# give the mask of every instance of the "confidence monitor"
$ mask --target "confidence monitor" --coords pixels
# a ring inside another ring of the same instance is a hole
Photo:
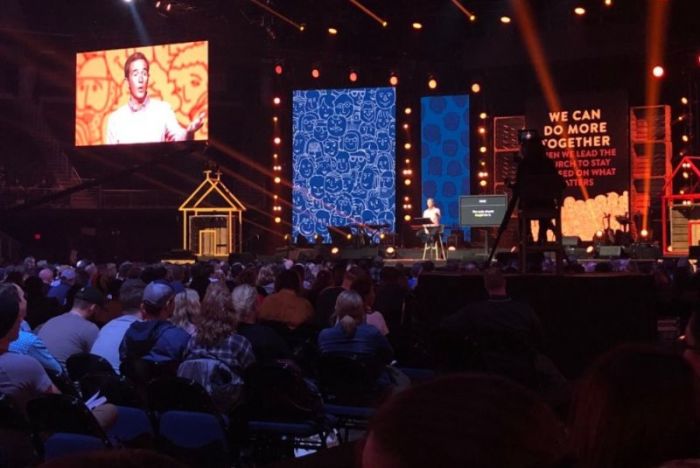
[[[460,212],[460,225],[474,227],[487,227],[500,226],[506,212],[508,204],[507,194],[499,194],[497,195],[475,195],[461,196],[459,202]]]

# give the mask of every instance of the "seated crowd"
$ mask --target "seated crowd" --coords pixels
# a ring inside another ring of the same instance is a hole
[[[700,458],[700,412],[696,403],[700,373],[700,316],[691,315],[686,329],[683,354],[648,345],[623,345],[602,355],[580,378],[568,380],[545,353],[546,332],[533,308],[509,297],[505,275],[493,267],[482,274],[488,299],[474,302],[434,324],[420,323],[415,297],[421,269],[432,269],[429,264],[412,269],[348,263],[303,265],[286,261],[233,266],[223,262],[201,262],[191,266],[126,264],[97,266],[89,262],[57,267],[29,262],[4,275],[0,284],[0,393],[10,397],[22,412],[31,400],[64,390],[70,358],[85,352],[103,358],[115,373],[144,386],[152,378],[169,374],[195,382],[210,394],[217,411],[231,419],[252,419],[277,406],[258,401],[288,391],[289,380],[275,384],[265,379],[270,368],[289,370],[303,390],[287,396],[296,411],[285,412],[285,418],[324,412],[320,399],[327,399],[330,377],[353,392],[364,391],[360,405],[377,409],[362,438],[306,457],[308,466],[410,467],[427,466],[578,467],[676,466],[674,460]],[[91,409],[97,423],[108,430],[119,417],[119,410],[108,402]],[[370,382],[358,391],[357,375],[349,361],[363,365]],[[7,447],[0,441],[0,465]],[[332,426],[320,413],[316,420]]]

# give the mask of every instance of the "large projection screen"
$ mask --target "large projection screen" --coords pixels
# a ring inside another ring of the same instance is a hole
[[[392,233],[395,228],[395,152],[396,97],[395,88],[379,88],[330,89],[322,90],[299,90],[293,92],[293,215],[292,232],[294,240],[300,235],[313,242],[318,235],[326,243],[331,242],[329,226],[346,226],[358,223],[386,225]]]
[[[470,104],[468,95],[453,95],[449,96],[429,96],[421,98],[421,170],[422,208],[426,207],[427,198],[433,198],[436,205],[441,211],[441,223],[451,229],[459,229],[459,196],[470,194],[470,130],[469,113]],[[465,239],[470,238],[470,231],[465,229]]]
[[[76,61],[75,146],[88,146],[113,144],[153,143],[188,140],[207,140],[209,131],[208,118],[208,43],[204,41],[77,53]],[[124,67],[129,62],[129,77]]]

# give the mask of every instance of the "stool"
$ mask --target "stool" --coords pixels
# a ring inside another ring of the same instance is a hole
[[[434,260],[446,260],[446,256],[443,242],[442,241],[442,235],[444,232],[444,225],[437,226],[439,227],[428,228],[431,235],[431,238],[424,243],[423,258],[421,259],[426,260],[426,256],[434,256]],[[430,231],[434,230],[434,232]]]

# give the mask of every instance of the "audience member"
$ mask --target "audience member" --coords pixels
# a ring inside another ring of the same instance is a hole
[[[230,292],[224,284],[220,282],[210,285],[202,302],[201,314],[196,331],[189,341],[185,353],[185,360],[178,371],[178,375],[182,375],[183,367],[189,360],[208,359],[224,364],[226,369],[231,373],[231,380],[226,383],[230,391],[233,386],[239,389],[228,395],[228,400],[224,406],[231,408],[238,398],[242,389],[244,371],[255,362],[255,357],[249,341],[244,337],[236,333],[236,318],[233,308]],[[207,383],[211,375],[199,375],[205,379],[199,383]],[[183,376],[197,380],[197,376],[189,374]],[[199,369],[191,368],[188,372],[200,372]]]
[[[272,266],[266,265],[259,269],[257,278],[256,283],[259,292],[263,297],[271,294],[275,292],[275,274],[274,270]]]
[[[168,320],[172,314],[174,305],[173,301],[174,291],[169,285],[157,282],[152,282],[145,287],[143,295],[142,310],[143,321],[134,321],[127,330],[119,348],[120,361],[139,359],[162,363],[177,363],[182,361],[190,335],[183,329],[174,325]]]
[[[526,389],[499,377],[472,374],[445,377],[417,386],[395,395],[380,408],[372,420],[361,457],[363,467],[406,468],[433,466],[440,467],[497,467],[502,468],[561,467],[566,457],[563,428],[551,410]]]
[[[374,309],[382,314],[390,329],[399,327],[406,321],[404,316],[405,312],[405,303],[408,292],[407,282],[405,277],[400,270],[394,267],[383,267],[380,273],[380,282],[374,302]]]
[[[241,284],[232,291],[232,303],[238,324],[237,329],[238,333],[250,342],[257,362],[267,362],[273,360],[291,358],[291,352],[285,340],[275,331],[270,327],[257,323],[258,303],[257,289],[247,284]]]
[[[187,331],[190,335],[194,334],[200,315],[200,301],[198,293],[192,289],[183,289],[183,291],[176,294],[174,298],[174,309],[170,321],[175,325]]]
[[[47,293],[47,297],[56,299],[60,306],[65,307],[67,304],[69,290],[75,285],[76,279],[76,271],[71,267],[65,267],[60,270],[58,277],[59,283],[56,285],[51,287]]]
[[[141,306],[143,299],[143,295],[146,285],[139,279],[127,279],[123,283],[119,291],[119,300],[122,306],[122,316],[115,318],[103,326],[91,348],[91,353],[105,358],[112,366],[117,373],[119,373],[120,362],[119,347],[128,328],[135,322],[143,320]]]
[[[46,322],[37,334],[44,342],[49,351],[57,358],[61,365],[65,366],[66,360],[73,354],[90,351],[99,331],[98,327],[90,321],[97,309],[104,306],[105,299],[101,292],[92,286],[85,286],[76,292],[71,310]]]
[[[373,309],[375,297],[373,282],[369,276],[365,275],[362,275],[354,280],[351,285],[351,289],[359,293],[363,300],[366,313],[365,320],[367,324],[376,327],[384,336],[390,333],[382,314]]]
[[[341,263],[335,266],[333,271],[334,285],[325,289],[319,293],[317,300],[315,304],[316,320],[317,325],[321,327],[326,327],[333,324],[332,317],[334,313],[336,301],[339,295],[342,291],[350,289],[352,282],[364,272],[358,267],[352,267],[346,270],[345,265]]]
[[[301,296],[301,285],[299,276],[297,272],[293,270],[284,270],[277,278],[275,286],[276,292],[268,296],[263,300],[259,316],[260,320],[278,322],[286,324],[291,330],[301,325],[310,321],[313,316],[313,309],[309,301]]]
[[[679,356],[661,351],[650,346],[627,345],[618,347],[604,355],[590,368],[575,389],[570,421],[570,437],[572,450],[579,466],[603,468],[624,467],[654,467],[668,460],[698,457],[700,450],[698,445],[700,430],[693,373],[689,365]]]
[[[25,290],[27,298],[27,313],[26,320],[31,329],[35,329],[40,325],[52,318],[60,314],[61,310],[56,299],[46,297],[46,293],[47,289],[45,284],[38,277],[29,277],[25,282]]]
[[[20,327],[17,339],[10,343],[8,350],[13,353],[29,356],[37,360],[49,375],[59,375],[65,370],[52,354],[48,350],[40,338],[31,332],[22,329],[26,322],[22,321]],[[0,295],[4,295],[17,303],[19,307],[19,312],[22,317],[26,317],[27,303],[24,293],[20,287],[13,283],[0,283]]]

